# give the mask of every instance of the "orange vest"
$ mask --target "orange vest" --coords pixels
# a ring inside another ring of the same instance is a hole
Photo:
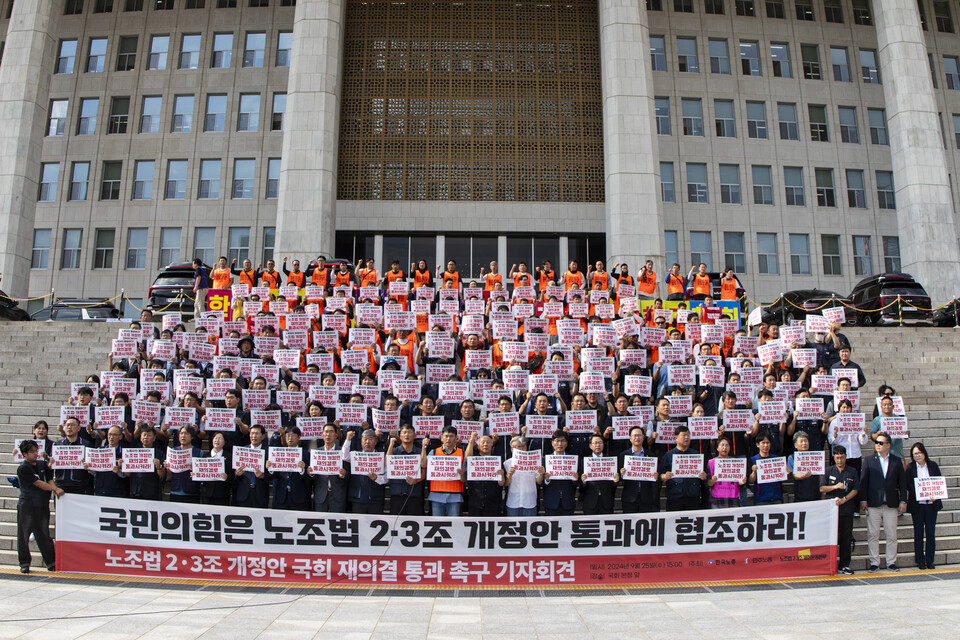
[[[491,291],[495,289],[495,285],[499,282],[502,286],[502,274],[496,273],[498,274],[487,274],[485,283],[484,288],[487,291]]]
[[[684,287],[684,282],[682,276],[677,276],[672,273],[668,275],[669,280],[668,283],[668,294],[672,295],[675,294],[682,294],[685,292]]]
[[[710,295],[711,293],[710,280],[708,275],[702,275],[696,274],[693,278],[693,291],[694,295]]]
[[[582,288],[583,282],[583,276],[582,272],[572,273],[568,271],[564,275],[564,282],[565,290],[569,290],[574,287],[578,288]]]
[[[248,270],[242,270],[238,277],[238,284],[247,284],[251,289],[256,286],[255,281],[255,271],[252,269]]]
[[[721,279],[721,300],[736,300],[737,282],[735,278],[729,280],[725,277]]]
[[[620,275],[617,279],[618,287],[620,284],[624,284],[628,286],[634,286],[634,280],[633,276],[629,275],[623,276],[625,275]]]
[[[392,283],[392,282],[404,279],[404,274],[402,270],[395,272],[392,270],[386,271],[386,278],[388,283]]]
[[[520,276],[526,276],[528,282],[527,286],[529,286],[531,281],[531,274],[528,272],[517,272],[513,278],[513,284],[515,288],[521,286],[520,281]]]
[[[655,292],[657,281],[657,276],[656,272],[644,274],[646,279],[642,277],[638,279],[637,290],[640,292],[650,295]]]
[[[430,492],[459,493],[463,493],[463,484],[460,480],[455,481],[447,480],[432,480],[430,483]],[[464,451],[458,446],[451,454],[446,454],[441,446],[434,451],[433,455],[438,456],[454,456],[460,458],[462,462],[464,456]]]
[[[414,275],[414,289],[419,288],[423,286],[429,286],[431,279],[431,275],[429,270],[423,271],[415,270]]]
[[[344,272],[337,271],[335,277],[335,282],[336,286],[344,286],[350,284],[350,271]]]
[[[311,284],[326,287],[329,280],[329,270],[326,268],[317,268],[312,272],[311,279]]]
[[[296,286],[298,289],[302,289],[304,287],[305,279],[305,275],[303,271],[297,272],[290,272],[287,276],[287,286]]]
[[[591,277],[591,288],[599,290],[608,290],[609,286],[609,276],[607,272],[598,272],[594,271]]]
[[[544,292],[547,287],[549,282],[556,281],[555,273],[556,272],[552,270],[548,271],[541,269],[539,279],[539,291]]]
[[[366,269],[366,268],[360,271],[360,287],[377,286],[377,273],[375,269]]]
[[[452,272],[444,271],[441,280],[440,286],[445,288],[446,281],[450,278],[453,282],[453,289],[459,288],[460,278],[459,272]]]
[[[271,273],[271,272],[264,271],[261,277],[261,286],[266,286],[270,289],[279,289],[280,277],[279,272],[275,271]]]
[[[229,288],[232,279],[232,275],[229,268],[220,269],[216,268],[212,270],[212,288],[217,289],[224,289]]]

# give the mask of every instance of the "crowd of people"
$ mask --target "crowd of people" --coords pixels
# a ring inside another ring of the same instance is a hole
[[[879,529],[886,531],[886,568],[896,570],[896,513],[910,510],[918,533],[917,565],[934,568],[936,502],[916,499],[912,479],[940,475],[921,442],[912,445],[908,467],[902,442],[909,437],[902,401],[890,386],[880,385],[875,404],[840,323],[813,313],[801,324],[745,326],[736,303],[736,280],[730,271],[720,279],[720,304],[715,303],[706,265],[697,265],[684,277],[676,263],[662,281],[648,260],[635,278],[624,263],[607,272],[601,261],[582,272],[574,261],[559,277],[547,260],[535,269],[515,264],[505,278],[493,262],[478,281],[462,277],[452,259],[434,273],[423,259],[405,274],[397,260],[382,274],[371,260],[333,265],[320,256],[303,271],[299,262],[236,267],[222,257],[210,273],[196,264],[197,315],[192,332],[177,314],[166,314],[158,324],[151,311],[118,332],[105,371],[75,382],[54,434],[45,420],[37,421],[32,438],[21,441],[19,547],[21,570],[29,571],[28,536],[35,535],[46,565],[54,563],[48,528],[50,492],[161,500],[276,509],[445,516],[523,516],[629,513],[705,509],[832,499],[840,506],[839,571],[850,574],[853,518],[866,511],[871,571],[879,569]],[[211,288],[233,293],[229,311],[204,313],[202,303]],[[195,461],[213,459],[200,470]]]

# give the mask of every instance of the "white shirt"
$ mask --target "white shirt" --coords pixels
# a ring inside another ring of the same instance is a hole
[[[508,489],[506,506],[513,508],[535,508],[537,505],[537,483],[536,481],[537,473],[528,471],[518,471],[513,474]],[[513,464],[513,459],[511,458],[503,462],[504,470],[508,473]]]
[[[889,456],[883,457],[885,456],[878,455],[880,463],[881,468],[883,473],[883,476],[886,477],[889,463]]]
[[[923,479],[931,477],[929,473],[929,469],[927,463],[922,465],[917,465],[917,479]],[[931,504],[931,501],[927,500],[919,500],[918,502],[921,504]]]

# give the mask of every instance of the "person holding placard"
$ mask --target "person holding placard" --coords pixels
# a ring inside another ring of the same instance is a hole
[[[190,469],[178,472],[173,472],[167,468],[166,472],[171,476],[170,493],[170,502],[178,502],[198,504],[201,502],[201,486],[192,480]],[[195,430],[192,426],[179,428],[177,435],[179,445],[172,450],[190,450],[190,458],[203,456],[202,450],[192,445]]]
[[[830,368],[830,373],[836,375],[837,370],[854,369],[857,371],[857,389],[864,388],[866,384],[866,378],[860,365],[850,359],[852,349],[849,342],[842,342],[838,349],[839,360],[835,361]]]
[[[868,517],[868,548],[870,567],[870,572],[878,571],[880,562],[879,547],[880,528],[882,523],[886,544],[886,562],[888,571],[897,571],[897,514],[905,512],[908,500],[907,477],[900,459],[890,454],[891,437],[881,430],[875,441],[875,453],[863,460],[860,481],[860,502],[861,512],[866,512]]]
[[[793,476],[795,502],[802,502],[819,500],[820,475],[814,475],[812,471],[802,471],[798,473],[796,460],[811,450],[808,436],[805,432],[801,431],[795,434],[793,438],[795,453],[788,456],[787,461],[788,469]],[[816,454],[823,455],[822,450],[816,450]],[[798,451],[801,455],[797,455]]]
[[[546,469],[543,484],[543,504],[546,515],[550,516],[563,515],[573,515],[576,504],[576,493],[579,476],[579,461],[577,455],[568,451],[569,437],[563,430],[557,430],[553,435],[551,440],[552,454],[547,456],[545,463]],[[572,473],[567,477],[549,473],[549,468],[553,459],[560,460],[572,460]]]
[[[882,431],[883,423],[883,418],[891,418],[895,416],[894,411],[894,401],[889,395],[885,395],[880,398],[879,404],[881,413],[872,419],[870,431],[870,438],[875,442],[877,438],[877,434]],[[903,457],[903,440],[910,437],[908,429],[903,437],[892,437],[891,441],[890,454],[895,456],[901,459],[905,466],[909,461]]]
[[[652,461],[652,469],[656,472],[656,460],[644,447],[645,431],[643,427],[635,426],[629,430],[629,440],[630,446],[618,455],[618,466],[622,480],[621,505],[623,513],[651,513],[660,511],[660,485],[658,480],[641,480],[628,478],[627,458],[647,458]]]
[[[759,436],[757,442],[758,453],[751,458],[752,465],[749,480],[753,485],[754,505],[782,503],[783,499],[782,483],[778,480],[761,482],[760,461],[777,457],[771,455],[772,439],[769,434],[764,433]]]
[[[19,451],[24,458],[17,471],[20,493],[17,505],[17,552],[21,573],[29,573],[32,559],[29,544],[31,535],[35,540],[48,571],[55,571],[55,546],[49,532],[49,522],[50,516],[49,503],[51,492],[60,497],[64,495],[64,490],[57,486],[47,465],[43,460],[38,460],[38,446],[34,440],[24,440],[20,445]]]
[[[225,473],[222,482],[214,481],[206,481],[201,483],[202,500],[204,504],[226,506],[230,504],[231,491],[231,485],[228,474],[232,468],[231,450],[227,448],[226,436],[221,432],[217,432],[211,438],[211,448],[207,457],[212,458],[223,458]]]
[[[836,423],[838,415],[852,413],[852,403],[845,399],[838,403],[838,413],[829,416],[829,411],[824,414],[828,427],[828,444],[833,445],[841,445],[845,447],[847,463],[859,472],[862,466],[861,451],[861,446],[866,445],[868,441],[866,427],[855,435],[851,434],[841,434]]]
[[[309,461],[309,452],[300,444],[301,430],[295,426],[283,428],[282,435],[282,447],[299,451],[299,471],[270,471],[273,487],[273,509],[308,511],[311,506],[311,489],[312,481],[306,472]],[[280,452],[280,445],[276,448]],[[268,468],[271,463],[267,462]]]
[[[717,460],[737,460],[730,457],[731,449],[731,444],[728,437],[721,437],[716,443],[717,456],[708,461],[709,477],[706,481],[706,486],[710,489],[711,507],[715,509],[739,507],[741,487],[745,486],[747,480],[745,463],[743,463],[744,474],[739,481],[729,480],[721,480],[718,472],[721,465]]]
[[[100,496],[128,498],[128,479],[121,471],[119,461],[122,457],[122,453],[124,442],[120,427],[114,425],[108,429],[106,439],[100,449],[104,450],[113,449],[115,462],[112,469],[107,471],[90,471],[85,461],[84,466],[94,477],[94,495]]]
[[[537,505],[538,487],[543,481],[545,471],[542,466],[536,471],[518,471],[515,465],[518,452],[528,452],[528,439],[522,436],[514,436],[511,440],[511,449],[514,456],[504,461],[503,465],[506,475],[504,484],[507,488],[506,515],[510,517],[537,516]]]
[[[322,440],[316,450],[327,452],[339,451],[340,465],[339,471],[334,474],[322,474],[312,467],[308,467],[307,472],[313,477],[313,503],[314,511],[325,512],[343,513],[347,512],[347,495],[348,481],[346,477],[347,473],[342,464],[349,461],[349,448],[340,446],[337,441],[338,437],[338,429],[336,424],[331,422],[324,425],[321,436]]]
[[[696,477],[674,477],[673,470],[673,457],[679,455],[684,455],[690,453],[690,437],[689,428],[684,424],[679,424],[675,431],[675,447],[666,452],[660,461],[660,478],[666,485],[667,511],[695,510],[700,508],[701,496],[701,485],[707,478],[707,473],[703,471]]]
[[[499,458],[493,455],[493,439],[486,434],[478,438],[476,433],[472,433],[465,454],[469,465],[469,459],[475,455],[475,449],[478,456],[486,458],[493,457],[496,469],[496,479],[481,480],[477,479],[468,479],[466,483],[466,490],[468,498],[469,515],[475,517],[492,517],[501,516],[503,509],[503,487],[505,483],[505,475]]]
[[[808,390],[803,389],[796,394],[797,408],[787,426],[787,435],[793,438],[796,433],[804,433],[807,437],[810,451],[822,451],[828,426],[822,417],[822,410],[816,419],[801,418],[800,403],[813,398]],[[822,409],[822,399],[816,399]]]
[[[908,502],[907,509],[912,516],[914,532],[914,556],[919,569],[935,569],[934,563],[936,547],[935,531],[937,514],[943,507],[942,500],[918,499],[915,480],[941,476],[941,472],[937,463],[930,459],[922,442],[916,442],[911,448],[911,461],[906,471]]]
[[[267,508],[269,496],[269,482],[266,476],[263,466],[255,468],[238,467],[235,472],[233,505],[242,507]],[[249,435],[250,443],[248,448],[257,452],[263,452],[262,460],[266,460],[268,453],[268,447],[265,443],[266,432],[263,426],[259,424],[249,426]]]
[[[166,474],[163,464],[166,457],[166,445],[159,441],[156,435],[156,429],[151,426],[142,426],[140,430],[141,449],[152,450],[154,471],[134,472],[128,473],[130,498],[149,500],[162,500],[163,487]],[[125,450],[125,455],[130,451],[137,447],[132,447]]]
[[[428,497],[431,507],[431,514],[435,517],[456,517],[461,515],[463,499],[464,482],[466,475],[464,464],[465,455],[463,450],[458,444],[458,437],[457,430],[452,426],[448,425],[443,427],[441,434],[441,445],[428,453],[428,457],[434,456],[441,457],[455,457],[460,459],[459,480],[430,480]],[[429,466],[428,460],[424,459],[422,463],[422,469],[427,470]],[[423,445],[429,446],[429,441]]]
[[[398,457],[417,458],[417,474],[403,478],[395,478],[389,479],[390,515],[411,515],[422,516],[424,512],[423,481],[422,465],[423,449],[416,442],[416,433],[413,425],[404,423],[400,428],[398,434],[399,438],[391,437],[385,452],[385,460]]]
[[[367,474],[357,473],[351,473],[349,477],[348,492],[348,500],[351,506],[351,512],[361,514],[380,514],[384,513],[385,493],[385,486],[387,482],[385,465],[382,460],[378,471],[371,471]],[[360,452],[353,453],[375,453],[379,441],[373,428],[362,431]],[[350,440],[354,437],[355,431],[348,431],[343,447],[346,451],[350,449]]]
[[[587,515],[601,515],[613,513],[616,486],[619,481],[619,475],[614,471],[612,479],[591,479],[587,472],[587,459],[597,459],[604,458],[605,439],[599,434],[593,434],[589,442],[590,454],[585,457],[581,465],[583,471],[582,478],[581,495],[583,502],[583,512]],[[617,458],[610,458],[615,464]]]
[[[54,470],[54,475],[57,486],[67,493],[86,494],[92,494],[92,479],[90,474],[81,468],[71,469],[58,468],[56,462],[56,446],[93,446],[82,439],[80,433],[80,424],[77,418],[69,417],[60,425],[65,436],[54,444],[53,454],[50,459],[50,465]]]
[[[857,507],[854,500],[859,491],[859,475],[856,470],[846,464],[846,448],[841,445],[835,445],[833,449],[833,458],[835,464],[826,469],[820,480],[820,493],[822,497],[834,500],[839,509],[838,532],[838,573],[849,575],[854,572],[849,568],[851,559],[853,542],[853,522]]]

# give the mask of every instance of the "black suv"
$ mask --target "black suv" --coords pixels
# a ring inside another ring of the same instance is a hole
[[[147,302],[154,310],[155,315],[180,312],[185,320],[193,317],[194,311],[193,293],[194,275],[194,269],[191,262],[168,265],[160,272],[149,289]],[[203,265],[209,275],[211,270],[209,266]]]
[[[774,305],[764,309],[762,321],[768,324],[772,322],[786,324],[792,319],[803,320],[809,313],[818,314],[824,308],[844,307],[846,314],[846,325],[856,325],[856,313],[843,305],[853,305],[849,298],[830,291],[815,289],[804,289],[786,292]]]
[[[907,273],[885,273],[871,276],[859,282],[854,288],[849,297],[856,308],[857,323],[861,325],[880,324],[894,325],[902,322],[907,323],[932,324],[931,300],[929,296],[922,286]]]

